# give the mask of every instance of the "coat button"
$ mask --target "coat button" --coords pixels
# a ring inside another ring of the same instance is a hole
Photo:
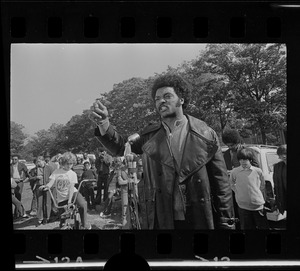
[[[202,198],[201,197],[200,202],[205,202],[205,200],[206,199]]]
[[[200,183],[202,182],[201,179],[198,179],[197,182]]]

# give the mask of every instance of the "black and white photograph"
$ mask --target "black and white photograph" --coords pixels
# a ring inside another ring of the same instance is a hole
[[[287,202],[287,62],[287,45],[279,43],[80,43],[11,43],[10,62],[10,168],[13,229],[17,231],[28,230],[229,230],[285,230],[288,217]]]

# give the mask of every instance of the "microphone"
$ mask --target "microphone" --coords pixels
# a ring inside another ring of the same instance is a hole
[[[133,133],[135,134],[130,135],[127,140],[128,143],[132,144],[138,140],[140,139],[140,135],[137,133]]]

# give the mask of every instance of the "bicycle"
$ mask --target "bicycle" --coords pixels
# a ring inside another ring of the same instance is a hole
[[[60,214],[60,221],[59,228],[63,230],[68,230],[68,229],[72,230],[74,229],[75,230],[80,229],[81,223],[80,215],[79,213],[79,209],[76,203],[77,196],[79,192],[82,185],[86,183],[91,182],[92,182],[94,186],[97,181],[95,180],[97,179],[86,179],[81,181],[77,189],[78,190],[74,198],[70,204],[59,205],[53,195],[50,188],[49,190],[48,190],[55,206],[59,211],[60,213],[63,209],[64,211],[65,212],[61,213]]]

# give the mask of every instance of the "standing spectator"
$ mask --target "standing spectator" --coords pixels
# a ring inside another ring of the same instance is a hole
[[[223,143],[227,145],[229,149],[225,151],[224,155],[224,159],[226,164],[227,170],[231,171],[233,168],[241,166],[237,158],[237,153],[240,149],[245,147],[238,131],[233,129],[227,129],[223,131],[222,138]],[[253,157],[251,160],[251,165],[256,166],[254,167],[259,167],[259,164],[256,152],[252,149],[249,150],[253,153]]]
[[[60,169],[56,169],[51,175],[49,179],[49,183],[40,187],[40,190],[49,189],[54,185],[54,186],[57,191],[56,196],[57,194],[57,201],[59,206],[63,206],[67,204],[70,205],[74,199],[77,193],[76,201],[76,205],[77,203],[79,207],[79,212],[81,220],[82,225],[82,229],[91,229],[91,225],[87,225],[87,204],[84,198],[75,187],[75,184],[78,183],[76,173],[72,169],[73,164],[76,163],[76,157],[72,152],[67,152],[62,155],[61,159],[61,163],[62,167]]]
[[[11,176],[17,184],[17,186],[15,190],[15,195],[18,200],[21,201],[22,194],[23,188],[23,183],[28,177],[28,170],[26,166],[26,165],[21,162],[19,162],[20,156],[16,154],[12,156],[12,160],[10,173],[11,171]]]
[[[83,155],[83,159],[82,163],[88,162],[91,163],[89,156],[88,158],[88,153],[85,152]]]
[[[22,199],[23,183],[27,181],[28,179],[28,170],[25,164],[19,162],[20,156],[16,154],[14,155],[12,155],[12,162],[10,166],[10,175],[17,184],[17,185],[14,192],[15,192],[15,196],[18,200],[18,201],[22,202]]]
[[[25,212],[25,210],[22,204],[15,196],[15,189],[17,186],[17,184],[13,178],[11,178],[11,189],[12,199],[12,203],[15,207],[15,212],[16,214],[15,219],[22,218],[27,218],[28,216]]]
[[[78,156],[77,158],[77,162],[74,166],[73,164],[72,170],[76,173],[78,182],[78,184],[76,184],[76,186],[77,188],[82,179],[82,175],[84,170],[84,166],[82,162],[83,160],[82,158]]]
[[[183,112],[189,104],[191,92],[190,84],[180,76],[174,73],[169,73],[155,78],[151,90],[151,94],[156,109],[160,116],[160,122],[149,125],[140,132],[140,136],[132,136],[125,138],[120,135],[109,121],[107,109],[98,98],[91,108],[91,115],[96,125],[95,134],[104,146],[114,155],[123,155],[127,140],[131,143],[132,152],[136,154],[142,154],[143,164],[143,187],[139,187],[139,199],[142,209],[140,213],[143,229],[234,229],[234,214],[232,202],[232,193],[221,148],[219,144],[217,133],[204,122]]]
[[[280,213],[283,214],[287,209],[287,172],[286,174],[287,168],[287,145],[285,144],[280,146],[277,150],[277,154],[279,157],[280,160],[282,160],[274,165],[273,176],[274,185],[275,203]]]
[[[129,229],[131,228],[131,224],[129,211],[128,204],[128,188],[129,178],[128,169],[126,165],[126,158],[124,161],[125,164],[122,165],[117,173],[118,183],[120,185],[121,189],[121,195],[122,215],[122,229]]]
[[[53,164],[54,169],[56,169],[60,168],[59,158],[61,157],[61,154],[59,153],[57,154],[51,158],[52,166]]]
[[[118,177],[119,175],[120,167],[123,165],[121,157],[115,157],[112,167],[113,167],[112,171],[110,172],[108,184],[108,196],[106,200],[105,199],[104,207],[102,212],[100,212],[100,217],[106,217],[110,215],[111,214],[111,210],[113,203],[113,197],[117,190]]]
[[[35,189],[37,201],[37,211],[38,225],[43,224],[41,223],[45,224],[49,222],[52,208],[52,201],[50,193],[47,191],[43,191],[39,188],[44,185],[45,185],[49,182],[49,178],[52,173],[54,170],[51,166],[47,165],[46,164],[43,156],[38,156],[36,159],[37,166],[36,169],[36,177],[35,175],[36,183],[36,187]]]
[[[81,193],[85,198],[87,202],[88,209],[92,210],[95,209],[94,189],[94,185],[91,183],[83,183],[81,187],[82,188],[80,191]],[[82,175],[82,180],[89,179],[95,179],[96,182],[97,180],[97,176],[95,171],[91,169],[90,164],[87,160],[85,163],[84,161],[84,171]]]
[[[45,152],[44,157],[46,165],[48,165],[52,167],[54,169],[58,168],[57,167],[57,166],[51,159],[50,153],[49,152]]]
[[[95,164],[95,159],[90,159],[91,169],[92,170],[96,173],[97,177],[98,177],[97,173],[96,162]]]
[[[232,189],[234,190],[237,204],[238,204],[240,221],[242,230],[255,229],[268,229],[268,224],[266,216],[264,211],[265,197],[265,183],[263,173],[261,169],[257,167],[252,166],[250,162],[252,158],[253,154],[250,148],[243,148],[237,152],[237,158],[240,163],[240,166],[233,169],[230,176],[230,180],[232,185]]]
[[[35,160],[34,158],[33,162],[35,165],[35,167],[30,170],[29,173],[29,181],[32,192],[32,197],[31,210],[30,215],[32,216],[36,216],[37,214],[37,195],[36,191],[38,178],[36,178],[37,176],[37,168],[38,166],[36,158]]]
[[[238,131],[234,129],[227,129],[223,131],[222,135],[222,139],[223,143],[227,145],[229,149],[224,152],[224,158],[226,165],[228,173],[229,174],[231,173],[232,169],[233,169],[240,166],[240,164],[237,158],[237,154],[238,150],[240,150],[245,147]],[[235,213],[235,217],[239,219],[236,223],[236,229],[240,229],[239,212],[238,206],[235,197],[234,190],[233,193],[233,204]],[[259,168],[259,164],[256,152],[252,149],[248,149],[252,152],[252,157],[250,161],[251,165]]]
[[[108,192],[108,178],[110,170],[110,163],[105,159],[106,153],[104,152],[100,152],[99,157],[96,158],[96,162],[95,162],[97,170],[98,178],[97,187],[96,204],[101,204],[102,200],[102,188],[103,190],[103,202],[106,200]]]

